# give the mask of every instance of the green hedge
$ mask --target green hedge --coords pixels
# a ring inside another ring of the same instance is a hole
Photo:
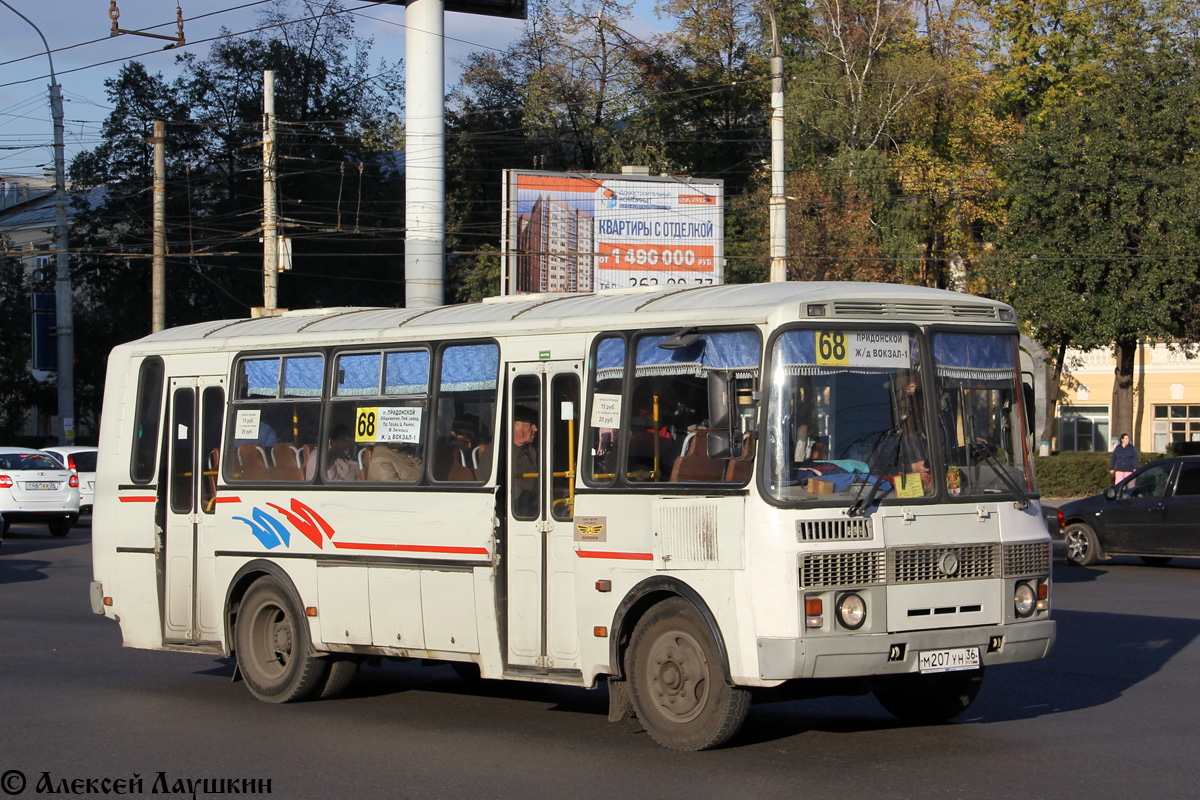
[[[1086,452],[1059,452],[1048,457],[1034,456],[1034,466],[1038,490],[1045,497],[1082,497],[1099,493],[1111,484],[1111,476],[1108,470],[1112,453]],[[1163,456],[1157,453],[1140,453],[1139,463],[1143,465]]]

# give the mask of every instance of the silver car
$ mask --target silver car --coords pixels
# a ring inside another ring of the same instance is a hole
[[[80,513],[87,514],[92,512],[96,476],[97,448],[85,446],[61,446],[55,445],[42,448],[42,452],[48,452],[69,469],[75,471],[79,478],[80,506]]]
[[[3,518],[2,528],[5,532],[14,522],[45,522],[54,536],[66,536],[79,515],[80,500],[78,475],[55,460],[52,456],[37,450],[25,448],[0,447],[0,514]]]

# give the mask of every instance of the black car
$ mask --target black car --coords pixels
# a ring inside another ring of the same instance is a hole
[[[1118,485],[1107,489],[1101,494],[1064,504],[1060,509],[1063,514],[1068,561],[1081,565],[1092,565],[1097,559],[1120,555],[1138,555],[1148,564],[1159,565],[1167,563],[1174,556],[1200,556],[1200,456],[1161,459],[1147,464]]]

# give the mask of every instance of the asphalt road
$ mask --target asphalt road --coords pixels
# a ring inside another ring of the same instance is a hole
[[[743,798],[1044,798],[1194,797],[1200,773],[1200,560],[1180,560],[1156,569],[1126,558],[1087,569],[1056,565],[1053,608],[1060,627],[1057,650],[1049,661],[992,669],[974,706],[954,724],[908,728],[889,717],[870,696],[755,705],[743,733],[727,749],[690,755],[658,748],[633,722],[609,724],[604,692],[493,682],[463,683],[450,668],[409,662],[364,669],[347,699],[279,706],[258,703],[241,684],[231,684],[232,664],[211,656],[123,649],[116,624],[90,614],[90,531],[80,526],[66,539],[52,539],[41,526],[13,526],[0,551],[0,781],[10,792],[23,774],[28,798],[46,776],[60,791],[75,779],[81,795],[88,781],[140,779],[144,795],[182,788],[185,779],[269,779],[271,796],[283,798]]]

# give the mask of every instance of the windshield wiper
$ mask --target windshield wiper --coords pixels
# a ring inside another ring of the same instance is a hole
[[[1019,498],[1018,509],[1027,509],[1032,505],[1029,496],[1011,474],[1005,470],[1003,465],[991,451],[988,445],[984,443],[975,443],[968,448],[969,455],[973,455],[977,461],[987,463],[1008,489]]]
[[[900,430],[894,428],[884,432],[867,459],[868,473],[865,479],[867,486],[864,494],[864,487],[860,485],[858,497],[847,511],[848,517],[861,516],[871,504],[879,490],[880,478],[874,475],[877,461],[892,440],[898,441],[901,434]]]

